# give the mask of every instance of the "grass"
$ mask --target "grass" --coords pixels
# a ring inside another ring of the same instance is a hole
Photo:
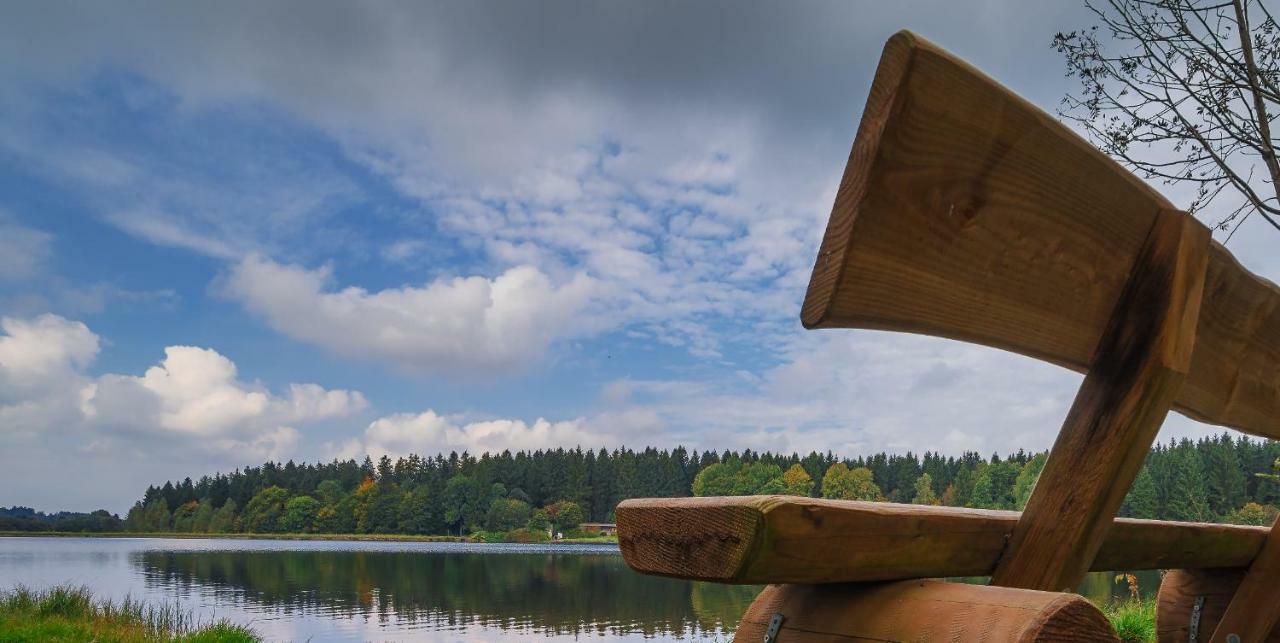
[[[170,604],[152,605],[127,598],[119,603],[95,598],[85,587],[58,586],[45,590],[33,590],[22,587],[0,593],[0,643],[11,643],[45,641],[65,643],[93,642],[98,643],[249,643],[261,640],[251,629],[222,620],[201,623],[192,613]]]
[[[585,537],[565,538],[554,542],[572,544],[618,543],[618,539],[616,535],[611,536],[595,536]]]
[[[1109,619],[1121,641],[1125,643],[1144,643],[1156,641],[1156,601],[1152,599],[1129,599],[1127,600],[1114,600],[1100,607],[1105,616]]]

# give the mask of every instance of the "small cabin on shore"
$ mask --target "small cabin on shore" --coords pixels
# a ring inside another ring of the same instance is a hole
[[[598,533],[604,536],[614,536],[617,532],[617,527],[615,523],[581,523],[580,528],[583,532],[594,533]]]

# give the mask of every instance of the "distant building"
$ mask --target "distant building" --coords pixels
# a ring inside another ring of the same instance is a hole
[[[583,532],[594,533],[598,533],[602,535],[611,536],[616,535],[617,529],[616,524],[612,523],[581,523],[580,528]]]

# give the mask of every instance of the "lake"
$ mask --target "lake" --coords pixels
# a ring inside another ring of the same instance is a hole
[[[726,586],[644,576],[630,571],[613,545],[499,545],[495,544],[268,540],[2,537],[0,541],[0,589],[20,584],[35,588],[59,584],[86,585],[98,595],[120,599],[127,595],[155,602],[176,602],[203,618],[225,618],[251,626],[270,641],[455,641],[580,640],[584,639],[726,641],[759,587]],[[1126,593],[1109,574],[1093,574],[1080,589],[1095,599]],[[1140,576],[1143,591],[1155,591],[1159,577],[1151,571]]]

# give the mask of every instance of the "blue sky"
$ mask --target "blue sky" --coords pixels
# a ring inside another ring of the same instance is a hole
[[[303,3],[185,6],[163,3],[10,7],[0,29],[0,500],[52,509],[126,508],[147,484],[280,458],[297,460],[566,446],[732,448],[861,453],[881,450],[1002,451],[1048,447],[1080,376],[997,351],[928,338],[855,331],[804,332],[797,321],[799,304],[882,42],[898,28],[910,27],[967,58],[1047,110],[1072,87],[1048,42],[1055,31],[1088,23],[1074,3],[990,3],[804,3],[783,5]],[[1245,264],[1273,280],[1280,272],[1263,229],[1249,226],[1230,245]],[[72,485],[48,486],[41,476],[54,468],[74,471]],[[1163,437],[1208,431],[1176,417]]]

